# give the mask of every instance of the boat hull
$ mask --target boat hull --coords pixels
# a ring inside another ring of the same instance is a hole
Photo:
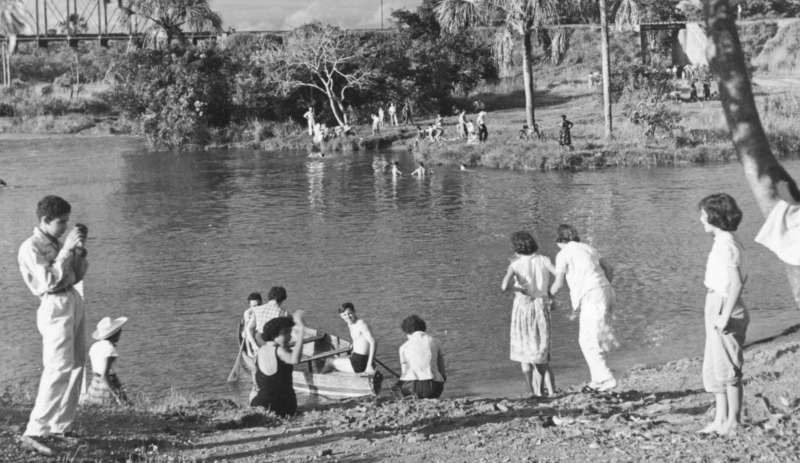
[[[295,365],[292,377],[294,389],[297,393],[336,399],[375,396],[380,393],[383,378],[380,372],[370,375],[365,375],[342,372],[335,372],[323,374],[321,372],[325,364],[325,357],[319,358],[306,362],[302,362],[302,358],[323,355],[327,352],[344,349],[351,346],[350,342],[330,334],[307,328],[304,332],[304,339],[317,338],[312,342],[308,342],[303,345],[303,353],[300,364]],[[243,362],[252,375],[254,365],[254,358],[243,354]],[[330,357],[337,357],[346,356],[345,352]]]

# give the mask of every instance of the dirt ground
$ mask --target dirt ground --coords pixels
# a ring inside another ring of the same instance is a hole
[[[292,419],[280,420],[258,409],[243,408],[227,400],[207,399],[157,412],[142,406],[124,410],[94,407],[80,410],[78,425],[79,439],[46,441],[61,457],[43,457],[17,441],[31,408],[31,402],[15,400],[8,391],[0,399],[0,461],[142,461],[157,462],[202,461],[281,462],[312,461],[357,462],[499,462],[586,461],[674,461],[679,462],[800,461],[800,324],[770,339],[755,341],[746,352],[744,425],[735,437],[705,436],[695,433],[713,417],[713,396],[701,390],[701,358],[691,358],[656,366],[637,366],[626,373],[615,393],[602,395],[584,394],[577,387],[561,391],[553,398],[539,400],[466,398],[437,400],[398,400],[387,398],[343,401],[305,412]]]

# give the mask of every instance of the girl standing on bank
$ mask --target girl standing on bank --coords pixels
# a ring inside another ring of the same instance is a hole
[[[562,250],[556,255],[555,280],[550,290],[552,298],[563,286],[565,279],[569,286],[573,311],[580,311],[579,344],[589,367],[591,376],[591,383],[584,388],[584,392],[601,392],[615,388],[618,384],[606,362],[607,352],[616,344],[611,325],[611,321],[615,294],[611,284],[613,273],[611,266],[604,261],[594,247],[581,242],[576,229],[569,225],[561,224],[558,228],[557,246]]]
[[[743,283],[741,268],[742,245],[734,234],[742,220],[742,213],[732,196],[721,193],[708,196],[699,202],[700,220],[705,232],[713,235],[714,241],[707,261],[704,284],[708,288],[704,311],[706,338],[703,366],[703,381],[706,391],[715,393],[716,413],[714,421],[699,432],[708,433],[728,434],[739,426],[743,392],[742,378],[743,358],[743,347],[749,322],[749,313],[741,298]]]
[[[527,391],[529,397],[543,396],[542,379],[550,395],[555,394],[554,377],[549,365],[550,357],[550,299],[548,295],[548,287],[553,265],[548,257],[536,253],[538,246],[532,235],[524,231],[512,233],[511,240],[516,255],[512,259],[501,285],[501,290],[515,292],[511,321],[510,340],[510,357],[512,361],[520,362]],[[534,367],[536,372],[534,381]]]

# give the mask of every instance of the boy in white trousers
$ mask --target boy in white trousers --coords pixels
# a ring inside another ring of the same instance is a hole
[[[37,205],[38,226],[34,228],[32,236],[23,242],[19,250],[18,261],[23,278],[30,291],[41,300],[37,313],[37,326],[43,341],[43,369],[36,401],[22,440],[35,448],[39,438],[51,435],[69,437],[75,433],[70,429],[76,417],[79,395],[82,385],[86,354],[85,337],[85,324],[83,300],[74,286],[82,281],[88,267],[85,245],[85,231],[74,228],[67,233],[62,245],[57,239],[65,235],[71,211],[70,203],[57,196],[45,196]]]

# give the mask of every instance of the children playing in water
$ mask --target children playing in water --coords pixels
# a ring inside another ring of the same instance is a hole
[[[714,241],[707,260],[704,283],[708,290],[705,303],[705,324],[706,338],[703,365],[703,381],[706,391],[715,394],[716,411],[714,421],[698,432],[705,433],[729,434],[739,426],[743,395],[742,370],[744,361],[743,350],[749,319],[749,313],[741,298],[744,281],[741,271],[742,261],[742,246],[735,234],[743,215],[732,196],[721,193],[708,196],[699,202],[700,219],[704,232],[713,235]]]
[[[515,293],[511,319],[510,356],[512,361],[520,362],[528,397],[536,397],[543,396],[542,379],[550,395],[555,393],[554,376],[549,366],[550,356],[550,301],[548,293],[550,274],[554,269],[549,257],[536,253],[538,246],[532,235],[524,231],[518,231],[510,237],[515,252],[501,285],[502,291],[510,291]],[[537,375],[534,380],[534,367]]]
[[[404,174],[399,170],[399,163],[398,161],[394,161],[391,165],[391,173],[394,178],[401,176]]]
[[[367,323],[356,315],[354,306],[350,301],[342,304],[339,310],[340,317],[347,323],[351,337],[353,350],[351,356],[344,358],[328,358],[321,373],[328,373],[334,370],[353,373],[362,373],[366,375],[374,374],[375,370],[373,365],[377,344]]]
[[[114,319],[105,317],[98,322],[97,327],[91,336],[97,341],[90,347],[89,354],[93,374],[91,383],[85,396],[81,398],[81,404],[116,405],[124,406],[128,404],[128,398],[113,368],[113,364],[118,358],[117,346],[122,333],[122,327],[128,320],[127,316]]]
[[[412,172],[411,175],[414,176],[424,177],[426,175],[427,171],[425,167],[423,162],[419,162],[419,167]]]
[[[599,254],[594,247],[581,242],[576,229],[569,225],[563,224],[558,226],[557,245],[562,250],[556,255],[555,270],[555,280],[551,287],[550,292],[553,297],[563,287],[565,280],[568,284],[573,311],[580,311],[579,344],[590,370],[591,382],[584,388],[584,392],[599,392],[611,390],[617,386],[617,382],[607,364],[607,353],[616,342],[614,338],[611,323],[615,294],[611,284],[613,276],[613,269]]]

